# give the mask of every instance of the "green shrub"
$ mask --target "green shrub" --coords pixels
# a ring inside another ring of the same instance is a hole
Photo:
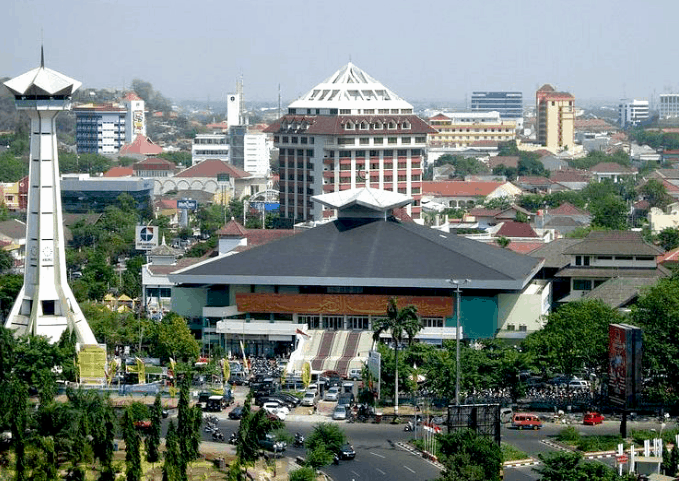
[[[577,449],[584,452],[615,450],[620,443],[624,443],[620,435],[602,435],[600,436],[581,436],[579,440],[576,444]]]
[[[575,427],[569,425],[569,427],[562,429],[557,436],[558,441],[570,444],[576,444],[580,439],[580,434]]]

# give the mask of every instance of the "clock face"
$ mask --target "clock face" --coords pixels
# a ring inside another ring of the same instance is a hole
[[[43,249],[43,253],[44,257],[51,257],[52,253],[53,252],[51,247],[44,247]]]

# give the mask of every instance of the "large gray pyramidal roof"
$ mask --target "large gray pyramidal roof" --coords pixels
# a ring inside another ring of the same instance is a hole
[[[290,108],[316,108],[359,109],[412,109],[412,105],[399,97],[381,83],[350,62],[341,68],[332,75],[317,85],[300,98],[289,105]]]

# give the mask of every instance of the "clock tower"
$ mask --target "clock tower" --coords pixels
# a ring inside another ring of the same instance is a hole
[[[44,67],[44,57],[41,51],[41,66],[6,82],[6,86],[14,96],[17,109],[25,111],[30,119],[30,154],[24,283],[4,326],[15,331],[17,335],[27,334],[44,335],[53,343],[58,341],[62,333],[67,329],[75,332],[78,342],[82,344],[96,344],[96,340],[67,282],[63,223],[55,120],[60,111],[71,109],[71,96],[82,84],[53,70]]]

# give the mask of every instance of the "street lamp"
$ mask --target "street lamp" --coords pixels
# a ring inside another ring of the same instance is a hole
[[[456,405],[460,406],[460,398],[459,400],[460,392],[460,319],[461,315],[460,306],[460,301],[461,295],[460,288],[461,284],[466,284],[472,281],[469,279],[460,280],[452,279],[448,281],[455,286],[456,296],[456,373],[456,380],[455,397]]]

